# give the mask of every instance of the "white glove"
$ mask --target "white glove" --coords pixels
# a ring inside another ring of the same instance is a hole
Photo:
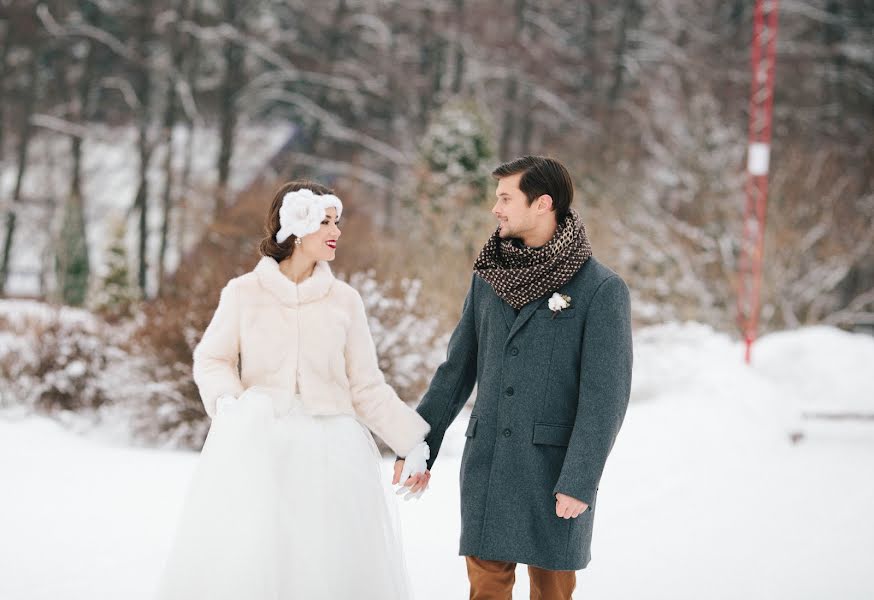
[[[237,401],[235,397],[229,394],[224,394],[217,399],[216,404],[216,415],[220,415],[225,413],[235,405]]]
[[[405,501],[414,497],[419,498],[424,493],[424,489],[414,493],[407,493],[409,489],[403,485],[411,475],[420,474],[424,473],[427,468],[427,461],[430,457],[430,449],[427,443],[422,441],[413,448],[408,454],[404,460],[404,465],[399,480],[399,485],[401,486],[397,492],[398,495],[405,494]]]

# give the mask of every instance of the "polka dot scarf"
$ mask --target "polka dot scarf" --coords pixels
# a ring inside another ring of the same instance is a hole
[[[564,221],[559,224],[553,238],[545,245],[538,248],[528,248],[515,239],[501,239],[496,231],[485,244],[474,264],[474,271],[493,286],[496,294],[517,310],[532,301],[554,292],[570,280],[573,276],[592,255],[592,250],[579,214],[572,208]]]

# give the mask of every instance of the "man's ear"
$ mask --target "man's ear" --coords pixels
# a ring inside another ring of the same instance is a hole
[[[542,214],[551,211],[553,208],[553,201],[552,197],[548,194],[544,194],[537,198],[537,205],[538,214]]]

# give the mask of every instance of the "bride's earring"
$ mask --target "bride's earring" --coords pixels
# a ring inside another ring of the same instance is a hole
[[[298,247],[299,247],[302,245],[302,241],[299,237],[295,239],[294,245]]]

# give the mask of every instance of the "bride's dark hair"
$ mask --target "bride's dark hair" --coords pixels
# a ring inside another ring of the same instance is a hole
[[[294,180],[284,184],[275,192],[265,223],[265,231],[266,237],[260,242],[259,249],[261,255],[272,257],[278,262],[292,255],[295,245],[296,236],[291,235],[281,244],[277,242],[275,237],[280,228],[280,218],[279,213],[284,196],[290,192],[306,188],[311,190],[314,194],[319,195],[333,194],[333,190],[321,184],[307,180]]]

